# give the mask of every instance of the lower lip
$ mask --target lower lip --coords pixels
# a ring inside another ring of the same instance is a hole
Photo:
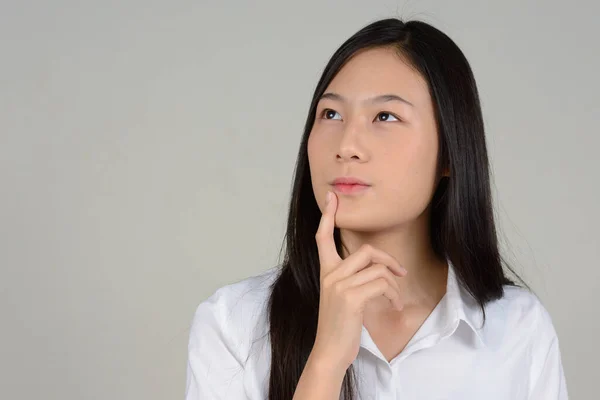
[[[353,184],[336,184],[332,186],[335,188],[335,191],[344,194],[353,194],[362,192],[369,188],[369,186],[367,185]]]

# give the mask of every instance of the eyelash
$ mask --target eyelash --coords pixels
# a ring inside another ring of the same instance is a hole
[[[328,112],[332,111],[336,113],[338,113],[338,112],[332,109],[326,108],[321,111],[320,116],[321,119],[332,120],[334,119],[324,118],[324,117]],[[383,114],[387,114],[392,116],[398,120],[398,122],[401,122],[403,120],[396,115],[390,112],[384,111],[382,111],[378,113],[376,119],[379,115]],[[378,121],[381,122],[388,122],[386,121]],[[390,121],[393,122],[397,122],[395,121]]]

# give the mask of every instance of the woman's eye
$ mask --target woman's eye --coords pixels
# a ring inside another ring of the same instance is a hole
[[[382,112],[377,115],[377,120],[380,121],[390,121],[390,118],[392,118],[396,120],[397,121],[399,121],[400,120],[393,115],[393,114],[386,112]],[[382,117],[384,118],[379,118]]]
[[[325,119],[332,120],[340,120],[341,116],[335,110],[329,109],[324,109],[321,113],[321,117]],[[399,119],[392,114],[388,112],[381,112],[376,116],[377,121],[385,122],[388,121],[399,121]],[[336,118],[336,115],[340,117]]]
[[[331,109],[326,109],[322,112],[322,116],[326,119],[334,119],[334,118],[336,114],[338,115],[340,114]]]

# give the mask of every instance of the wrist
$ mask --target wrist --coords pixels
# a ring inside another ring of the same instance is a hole
[[[320,376],[326,376],[332,379],[336,379],[341,382],[345,375],[346,371],[348,367],[337,364],[325,356],[320,355],[315,353],[311,353],[307,361],[307,367],[316,372]]]

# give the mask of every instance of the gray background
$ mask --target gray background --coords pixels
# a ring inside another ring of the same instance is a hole
[[[598,150],[600,49],[597,26],[598,5],[592,1],[337,1],[267,2],[147,1],[2,1],[0,12],[0,238],[0,399],[174,399],[184,397],[187,336],[195,307],[218,287],[263,271],[278,262],[296,153],[312,91],[329,56],[349,36],[373,19],[391,16],[424,19],[447,33],[459,44],[472,64],[482,97],[494,182],[494,193],[503,251],[544,302],[558,330],[571,399],[593,399],[599,374],[599,237]]]

